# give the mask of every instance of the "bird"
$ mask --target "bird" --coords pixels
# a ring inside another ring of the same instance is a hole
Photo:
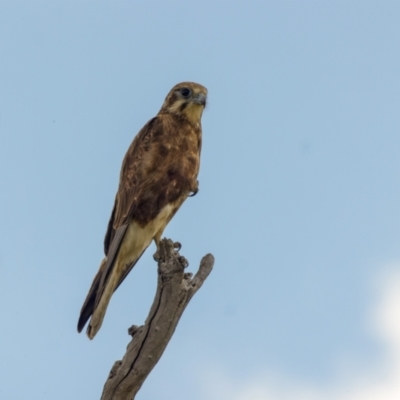
[[[80,333],[88,321],[87,336],[92,340],[101,327],[108,305],[113,294],[135,265],[143,253],[154,239],[157,249],[156,258],[164,229],[187,198],[197,193],[199,189],[198,177],[202,142],[201,116],[206,105],[208,90],[200,84],[192,82],[183,82],[174,86],[167,95],[158,114],[147,122],[133,140],[123,160],[120,175],[119,184],[104,240],[104,257],[94,278],[81,310],[76,330]]]

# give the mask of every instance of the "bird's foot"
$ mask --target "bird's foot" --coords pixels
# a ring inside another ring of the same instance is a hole
[[[199,189],[199,182],[197,179],[196,184],[196,186],[194,187],[189,195],[189,197],[193,197],[198,193]]]
[[[183,256],[179,256],[178,260],[183,269],[187,268],[189,265],[189,264],[188,260],[184,257]]]
[[[162,239],[164,240],[160,240],[156,241],[157,250],[156,251],[153,256],[153,259],[158,263],[165,262],[170,255],[172,249],[172,253],[175,249],[175,245],[173,241],[168,239]]]
[[[189,264],[185,257],[180,256],[179,252],[182,247],[181,242],[172,242],[171,240],[167,240],[167,243],[164,243],[165,239],[159,242],[157,246],[157,250],[153,256],[154,260],[159,263],[164,262],[167,258],[172,257],[176,257],[179,263],[184,270]],[[170,247],[172,244],[172,248]]]

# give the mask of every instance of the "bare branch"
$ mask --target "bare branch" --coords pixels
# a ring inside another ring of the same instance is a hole
[[[192,274],[183,272],[188,263],[175,249],[176,245],[170,239],[163,239],[160,245],[158,267],[158,283],[156,295],[144,325],[139,327],[133,325],[129,330],[129,334],[133,337],[122,360],[115,362],[105,383],[101,400],[133,400],[143,383],[162,355],[173,334],[182,314],[192,297],[200,288],[212,269],[214,262],[214,258],[210,253],[203,257],[198,271],[192,280]]]

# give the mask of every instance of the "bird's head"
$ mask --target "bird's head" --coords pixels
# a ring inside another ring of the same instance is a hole
[[[159,113],[169,113],[177,115],[186,119],[195,124],[199,123],[206,103],[207,95],[207,89],[202,85],[192,82],[183,82],[174,86],[168,94]]]

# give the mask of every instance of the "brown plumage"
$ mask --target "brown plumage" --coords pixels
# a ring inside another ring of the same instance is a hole
[[[90,318],[87,334],[91,340],[100,328],[111,296],[133,267],[152,240],[158,245],[165,227],[188,196],[198,190],[198,177],[202,136],[201,125],[201,116],[206,103],[207,89],[198,83],[184,82],[173,87],[167,96],[159,113],[142,128],[129,147],[122,164],[119,186],[104,242],[105,257],[101,263],[82,308],[78,324],[79,333]]]

